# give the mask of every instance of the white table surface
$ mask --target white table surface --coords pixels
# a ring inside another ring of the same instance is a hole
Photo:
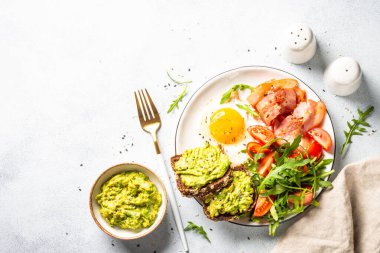
[[[291,72],[309,84],[325,101],[335,127],[338,147],[343,143],[343,129],[357,107],[363,108],[371,104],[377,109],[369,121],[373,126],[370,131],[377,130],[380,123],[380,45],[380,3],[376,1],[229,1],[97,1],[27,1],[3,0],[0,4],[0,151],[0,252],[181,252],[182,248],[170,212],[155,232],[143,239],[125,242],[110,238],[97,228],[90,215],[88,205],[89,190],[93,182],[102,171],[114,164],[133,161],[155,168],[154,149],[150,137],[142,131],[137,118],[132,90],[144,87],[149,89],[161,114],[163,125],[159,133],[163,153],[167,160],[174,152],[174,133],[181,109],[169,115],[165,112],[172,101],[182,90],[178,87],[164,87],[168,84],[167,69],[193,81],[184,102],[208,79],[223,71],[245,65],[268,65]],[[217,223],[208,220],[195,200],[181,197],[177,190],[178,201],[184,222],[191,221],[204,226],[212,243],[191,232],[187,233],[191,252],[268,252],[277,240],[267,235],[267,228],[244,227],[222,222]],[[282,60],[278,40],[279,32],[288,24],[298,21],[307,22],[317,35],[319,49],[312,61],[300,66],[290,64]],[[359,61],[364,72],[364,83],[357,93],[348,97],[337,97],[323,91],[322,74],[327,64],[340,56],[351,56]],[[334,168],[338,171],[345,165],[380,153],[379,133],[375,132],[369,136],[355,137],[346,157],[337,156]],[[291,225],[292,221],[280,226],[278,237]]]

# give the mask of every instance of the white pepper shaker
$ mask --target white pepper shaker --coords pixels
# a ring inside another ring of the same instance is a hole
[[[288,28],[283,36],[282,42],[283,52],[283,56],[285,60],[291,63],[298,64],[302,64],[312,59],[315,54],[317,45],[315,36],[309,26],[304,23],[297,23],[292,25]]]
[[[349,95],[353,93],[360,87],[362,76],[362,72],[360,66],[357,61],[350,57],[340,57],[330,64],[326,70],[324,74],[324,82],[328,91],[333,94],[341,96],[345,96]]]

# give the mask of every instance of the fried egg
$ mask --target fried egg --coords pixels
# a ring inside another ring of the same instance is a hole
[[[261,124],[249,114],[245,111],[239,108],[238,105],[249,105],[245,98],[249,95],[249,91],[239,92],[238,98],[233,98],[228,102],[220,105],[220,96],[217,96],[209,102],[204,111],[200,128],[199,134],[203,141],[207,141],[212,145],[220,145],[224,151],[225,154],[228,155],[233,166],[234,166],[244,163],[249,156],[241,150],[245,150],[247,144],[253,140],[247,131],[248,126],[256,124]]]

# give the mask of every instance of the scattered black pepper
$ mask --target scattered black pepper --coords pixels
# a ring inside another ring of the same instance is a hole
[[[122,154],[122,151],[119,151],[120,154]]]
[[[310,66],[308,69],[311,70],[312,70]]]
[[[250,52],[250,49],[248,49],[248,52]]]
[[[248,240],[250,240],[250,237],[247,237]]]
[[[325,89],[324,89],[321,91],[325,92]]]
[[[124,150],[128,152],[128,149],[126,149]]]
[[[114,243],[111,244],[114,248],[115,244]]]
[[[173,231],[173,228],[170,229]]]
[[[156,253],[156,251],[155,249],[153,253]]]
[[[65,234],[68,235],[67,231]]]
[[[83,165],[84,164],[80,164],[81,168]]]
[[[137,247],[140,247],[140,244],[137,244]]]
[[[277,50],[277,47],[274,47],[275,50]]]
[[[212,227],[211,229],[210,227],[210,231],[213,231]]]
[[[191,70],[189,67],[188,71],[190,72]]]

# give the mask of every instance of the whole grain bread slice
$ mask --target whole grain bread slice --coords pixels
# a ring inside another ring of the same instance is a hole
[[[224,175],[224,176],[208,184],[201,188],[195,189],[197,188],[192,188],[185,185],[183,183],[181,179],[181,175],[178,175],[175,170],[175,163],[180,159],[181,155],[176,155],[171,158],[171,166],[176,176],[176,180],[177,186],[179,190],[184,196],[189,197],[202,196],[210,193],[214,193],[230,184],[232,180],[231,173],[231,168],[228,169]]]
[[[251,205],[245,212],[239,213],[233,215],[229,214],[222,214],[216,217],[211,217],[210,214],[207,209],[207,205],[205,202],[205,200],[208,195],[204,195],[199,198],[201,201],[205,215],[210,219],[216,221],[224,220],[225,221],[230,221],[238,219],[241,215],[246,214],[252,211],[253,210],[257,200],[257,196],[256,187],[253,187],[254,191],[252,195],[253,201]],[[244,165],[240,165],[230,169],[231,176],[230,177],[232,182],[232,172],[235,171],[241,171],[245,172],[250,177],[249,173]]]

